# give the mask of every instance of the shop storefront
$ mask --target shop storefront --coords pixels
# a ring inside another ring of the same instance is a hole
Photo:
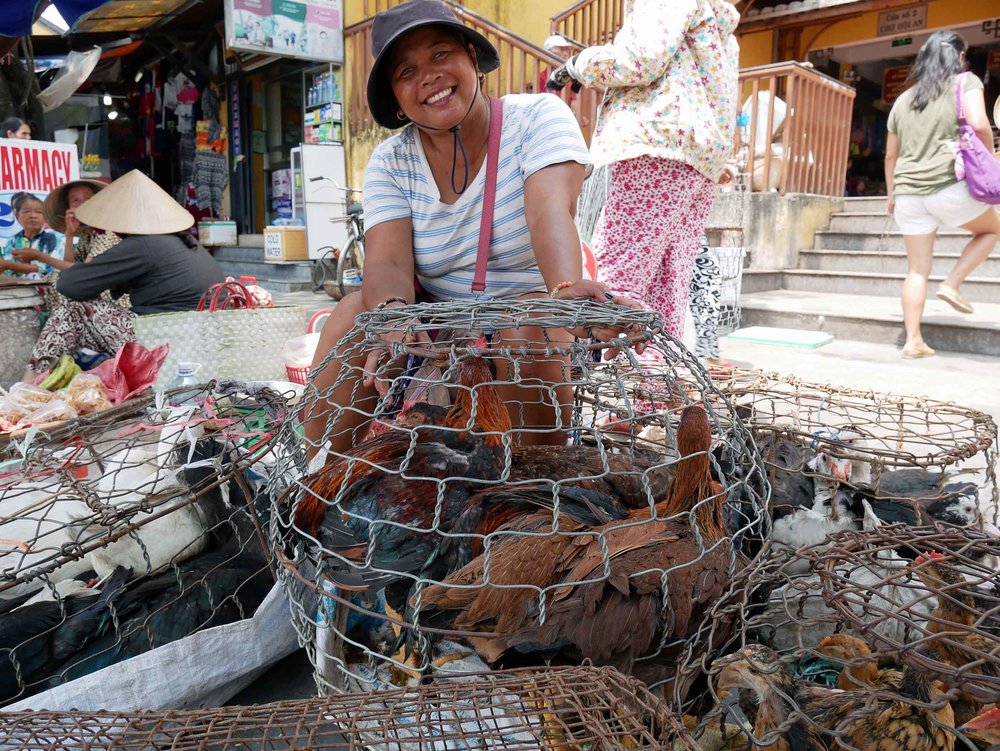
[[[936,0],[921,3],[826,0],[797,1],[759,0],[745,13],[740,25],[741,67],[793,60],[808,61],[819,71],[853,86],[857,91],[852,114],[849,160],[844,190],[847,195],[884,195],[885,189],[883,166],[887,117],[894,100],[905,88],[905,81],[919,48],[934,30],[951,29],[961,34],[969,46],[968,60],[971,72],[984,82],[987,109],[990,113],[1000,93],[1000,17],[995,0],[966,0],[962,4]]]

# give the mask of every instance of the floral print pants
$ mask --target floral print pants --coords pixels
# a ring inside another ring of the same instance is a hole
[[[715,194],[715,184],[692,167],[680,162],[654,157],[644,156],[613,163],[610,168],[610,183],[607,200],[596,225],[593,244],[598,267],[598,278],[616,293],[631,297],[663,318],[666,333],[680,340],[683,334],[684,320],[695,259]]]
[[[86,303],[67,300],[51,313],[37,340],[29,361],[29,367],[36,372],[52,367],[63,354],[74,355],[80,348],[87,348],[112,356],[127,342],[135,339],[133,323],[135,315],[131,310],[116,303],[96,298]]]

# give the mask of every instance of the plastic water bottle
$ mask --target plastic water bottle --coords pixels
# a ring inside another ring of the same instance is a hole
[[[184,391],[180,391],[170,396],[170,403],[175,405],[194,404],[204,401],[203,389],[197,388],[198,380],[195,373],[201,368],[201,363],[179,362],[176,376],[169,386],[170,390],[186,387],[193,387]]]

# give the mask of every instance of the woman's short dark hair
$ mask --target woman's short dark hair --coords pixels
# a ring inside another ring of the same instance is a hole
[[[28,123],[20,118],[15,116],[11,116],[6,118],[0,122],[0,137],[6,137],[8,132],[16,132],[23,126]]]
[[[35,201],[39,203],[42,203],[41,199],[29,192],[18,192],[13,195],[11,201],[11,205],[15,213],[20,212],[24,204],[29,201]]]
[[[963,38],[955,32],[948,30],[940,30],[931,35],[919,51],[914,65],[908,77],[908,82],[914,90],[909,104],[913,110],[923,111],[928,104],[949,88],[955,76],[967,69],[967,63],[964,56],[967,46]]]

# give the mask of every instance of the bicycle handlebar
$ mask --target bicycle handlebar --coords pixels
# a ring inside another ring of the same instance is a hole
[[[328,181],[333,184],[333,186],[340,190],[347,192],[358,193],[362,192],[362,190],[348,186],[342,186],[333,178],[324,176],[310,177],[310,182]]]

